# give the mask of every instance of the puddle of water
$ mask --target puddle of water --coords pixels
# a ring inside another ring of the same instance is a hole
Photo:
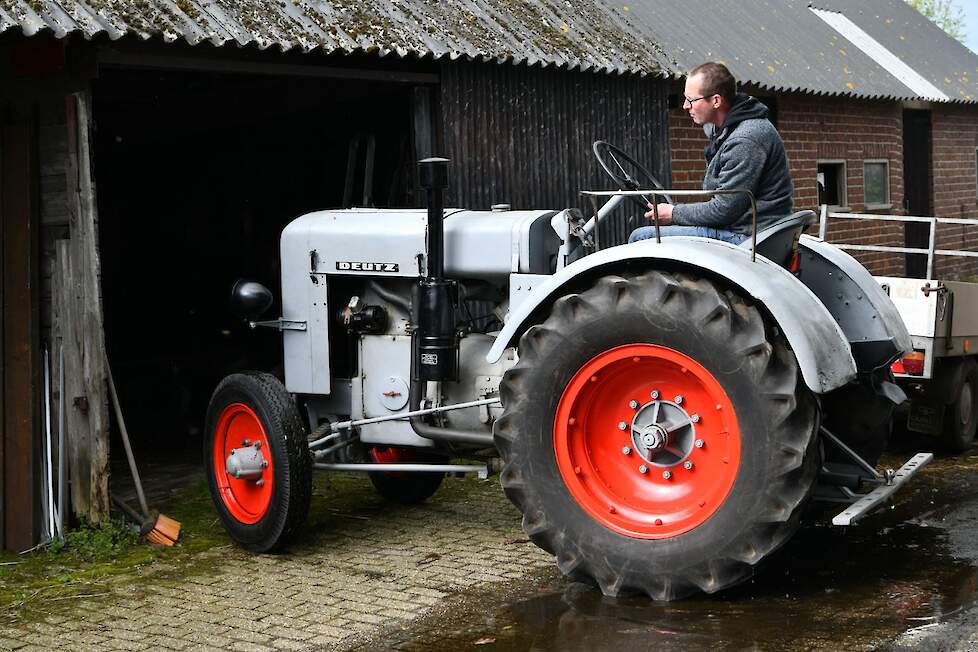
[[[411,650],[514,650],[556,651],[634,649],[643,650],[669,645],[671,650],[738,649],[810,650],[815,649],[873,649],[911,628],[942,621],[974,603],[978,576],[978,477],[974,461],[965,469],[957,460],[940,461],[902,492],[896,506],[846,530],[825,525],[807,525],[749,582],[719,595],[659,604],[642,597],[604,598],[597,589],[554,576],[537,583],[511,603],[492,606],[492,596],[439,619],[436,630],[424,632],[400,648]],[[961,523],[970,524],[971,532],[959,532]],[[454,630],[445,631],[446,622],[459,623]],[[955,529],[954,541],[949,540],[948,529]]]

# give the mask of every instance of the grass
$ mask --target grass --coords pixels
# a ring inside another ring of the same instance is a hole
[[[201,552],[230,542],[217,519],[205,483],[201,482],[195,487],[180,493],[160,507],[163,513],[181,522],[182,528],[179,544],[171,548],[151,546],[141,541],[136,531],[120,520],[112,520],[98,526],[86,524],[68,533],[64,542],[54,542],[47,549],[24,555],[0,554],[0,624],[12,624],[35,621],[42,617],[71,607],[77,600],[111,595],[112,587],[142,568],[158,560],[167,561],[169,567],[184,573],[195,571],[194,557]]]

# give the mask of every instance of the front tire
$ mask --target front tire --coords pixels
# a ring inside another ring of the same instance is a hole
[[[748,579],[756,564],[780,546],[797,530],[801,511],[812,490],[816,476],[818,411],[815,399],[801,381],[797,365],[782,336],[742,297],[701,278],[654,271],[632,276],[602,278],[588,290],[558,299],[545,322],[526,331],[520,342],[518,364],[507,372],[500,390],[505,410],[495,427],[495,441],[505,464],[500,479],[506,494],[523,513],[523,528],[535,543],[556,556],[559,569],[573,578],[595,581],[606,595],[637,591],[663,601],[701,591],[711,593]]]
[[[208,407],[203,456],[211,496],[219,516],[232,539],[247,550],[262,553],[280,548],[288,542],[305,520],[310,504],[312,466],[303,423],[292,397],[278,378],[266,373],[249,372],[227,376],[215,390]],[[256,446],[266,464],[258,477],[238,478],[227,472],[226,461],[233,451],[239,455]]]

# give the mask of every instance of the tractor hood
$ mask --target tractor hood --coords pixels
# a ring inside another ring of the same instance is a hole
[[[324,274],[416,277],[425,274],[427,261],[426,241],[427,221],[426,211],[414,209],[355,209],[314,212],[297,218],[284,229],[281,238],[282,263],[305,276]],[[522,211],[474,211],[446,209],[444,222],[446,275],[451,278],[474,278],[504,282],[510,273],[550,273],[560,242],[549,222],[555,211],[534,210]],[[283,295],[290,291],[283,286]]]

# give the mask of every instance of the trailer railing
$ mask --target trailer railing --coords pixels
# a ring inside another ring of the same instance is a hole
[[[943,249],[937,249],[937,224],[952,224],[978,226],[978,219],[933,217],[927,216],[910,216],[829,212],[827,205],[821,205],[819,236],[822,240],[826,240],[829,219],[838,219],[864,221],[879,221],[913,223],[925,223],[929,225],[929,236],[927,248],[901,247],[882,245],[865,245],[840,242],[833,240],[832,245],[844,250],[927,255],[927,278],[933,278],[934,261],[936,256],[965,257],[978,258],[978,251]]]

